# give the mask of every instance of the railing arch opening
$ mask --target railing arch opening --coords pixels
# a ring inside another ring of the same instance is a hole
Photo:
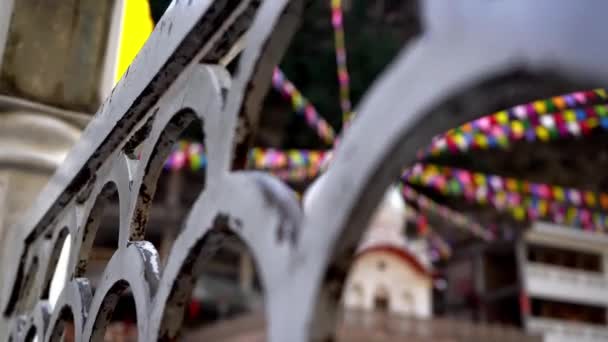
[[[51,311],[53,309],[67,281],[70,274],[69,265],[69,259],[72,249],[72,236],[68,233],[56,242],[59,247],[59,251],[57,256],[52,256],[52,260],[54,260],[54,271],[49,279],[49,283],[45,286],[47,290],[43,294],[43,299],[48,299]]]
[[[86,221],[82,223],[78,231],[77,248],[77,260],[72,274],[74,278],[83,277],[89,279],[90,285],[94,293],[100,281],[101,274],[116,251],[119,247],[120,223],[121,208],[121,201],[127,201],[120,198],[117,186],[114,181],[109,181],[90,199],[92,204],[84,204],[89,206]]]
[[[226,225],[229,224],[220,218],[215,220],[214,227],[201,238],[190,243],[186,252],[182,248],[173,248],[169,262],[171,266],[174,261],[183,260],[177,272],[164,274],[162,283],[157,300],[166,299],[159,321],[158,340],[167,341],[180,337],[190,341],[213,339],[226,333],[223,322],[252,314],[259,319],[265,316],[264,289],[253,252],[241,238]]]
[[[106,292],[96,317],[91,317],[94,321],[90,340],[95,342],[112,341],[116,339],[120,336],[129,340],[138,341],[139,334],[136,302],[128,282],[124,280],[119,280]],[[120,324],[112,324],[116,322]]]
[[[41,342],[38,336],[37,332],[36,327],[31,327],[27,333],[24,340],[26,342]]]
[[[183,229],[185,219],[194,203],[205,189],[208,162],[205,151],[205,138],[203,122],[192,109],[185,108],[174,114],[165,125],[161,125],[162,119],[158,117],[156,121],[158,125],[150,134],[146,142],[150,146],[141,149],[141,167],[146,170],[142,175],[142,180],[137,191],[137,200],[133,213],[130,240],[137,240],[143,238],[152,243],[159,253],[161,264],[164,267],[174,242]]]
[[[58,318],[54,326],[50,327],[49,335],[46,340],[50,342],[71,341],[75,341],[76,337],[76,331],[74,315],[71,308],[66,305],[60,309]]]
[[[30,264],[27,272],[24,278],[23,287],[21,291],[20,305],[17,306],[17,312],[25,312],[33,307],[34,296],[34,292],[36,285],[36,279],[38,275],[38,271],[40,267],[40,260],[38,256],[34,256]]]

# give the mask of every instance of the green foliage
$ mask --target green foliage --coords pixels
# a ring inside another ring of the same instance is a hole
[[[157,23],[160,19],[170,4],[172,0],[149,0],[150,9],[152,18],[154,23]]]
[[[286,75],[315,106],[321,115],[326,118],[337,131],[341,128],[341,111],[339,106],[338,83],[336,72],[333,29],[331,23],[330,0],[312,2],[294,39],[280,66]],[[366,0],[356,0],[349,11],[345,13],[345,37],[347,49],[347,59],[351,80],[351,97],[354,107],[374,80],[396,54],[402,45],[398,38],[398,30],[369,15],[370,2]],[[287,131],[285,147],[320,148],[322,144],[311,129],[307,128],[303,118],[294,117]]]

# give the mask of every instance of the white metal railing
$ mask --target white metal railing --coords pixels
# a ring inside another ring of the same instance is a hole
[[[424,1],[421,19],[425,26],[420,38],[408,45],[357,108],[357,118],[342,137],[329,169],[318,179],[316,191],[305,193],[303,206],[283,182],[258,172],[233,171],[233,162],[243,159],[260,121],[261,107],[273,73],[307,7],[302,0],[175,0],[125,74],[22,220],[10,230],[16,233],[4,245],[0,276],[0,340],[24,341],[36,334],[42,342],[60,340],[63,329],[70,324],[76,341],[100,340],[116,306],[116,298],[127,291],[134,297],[139,341],[178,341],[184,316],[184,306],[201,267],[231,235],[237,235],[250,250],[263,285],[268,342],[311,342],[334,340],[341,291],[356,247],[384,192],[432,136],[495,108],[508,89],[510,101],[532,96],[529,92],[538,85],[547,96],[550,89],[588,89],[591,85],[608,84],[608,45],[605,42],[604,13],[608,11],[608,1],[582,7],[578,1]],[[192,120],[199,120],[205,137],[206,181],[163,265],[156,249],[146,238],[149,211],[166,157],[173,143]],[[110,192],[119,195],[118,244],[94,291],[86,272],[105,202],[111,199]],[[54,273],[65,239],[71,239],[66,281],[54,307],[50,308],[46,289]],[[232,75],[219,63],[246,36],[237,71]],[[587,293],[588,290],[598,288],[585,285],[584,292],[573,281],[562,281],[569,291]],[[0,11],[0,20],[9,20],[10,13]],[[488,102],[471,101],[471,93]],[[558,272],[550,283],[559,284]]]

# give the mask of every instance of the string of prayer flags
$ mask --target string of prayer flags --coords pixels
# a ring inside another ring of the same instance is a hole
[[[329,123],[321,117],[315,108],[308,99],[304,97],[296,87],[290,82],[279,68],[275,68],[273,72],[272,83],[274,88],[284,96],[289,99],[295,112],[301,115],[303,115],[307,123],[318,135],[324,142],[331,145],[335,139],[335,132]]]
[[[334,32],[335,53],[336,57],[337,73],[339,85],[340,107],[341,107],[343,116],[343,124],[346,126],[351,119],[352,115],[352,108],[350,97],[350,78],[347,65],[347,56],[345,44],[344,33],[342,2],[341,0],[331,0],[331,19]]]
[[[608,97],[604,89],[598,89],[557,96],[550,99],[536,101],[525,105],[521,105],[474,120],[433,138],[431,145],[420,151],[418,155],[420,160],[449,153],[453,154],[464,153],[475,150],[498,149],[508,149],[512,143],[525,140],[531,142],[547,142],[562,138],[569,137],[585,136],[590,134],[596,129],[608,129]]]

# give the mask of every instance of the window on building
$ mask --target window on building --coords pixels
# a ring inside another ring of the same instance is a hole
[[[602,272],[602,268],[601,255],[599,254],[584,251],[580,251],[532,244],[528,246],[528,260],[534,262],[582,270],[592,272]]]
[[[596,306],[568,303],[556,301],[540,299],[531,299],[532,316],[562,320],[579,322],[591,324],[605,325],[607,312],[605,308]]]
[[[386,268],[386,262],[384,260],[380,260],[377,265],[378,270],[380,271],[384,271]]]
[[[381,312],[388,312],[389,306],[389,300],[387,297],[381,296],[376,296],[374,300],[374,307],[376,311]]]

